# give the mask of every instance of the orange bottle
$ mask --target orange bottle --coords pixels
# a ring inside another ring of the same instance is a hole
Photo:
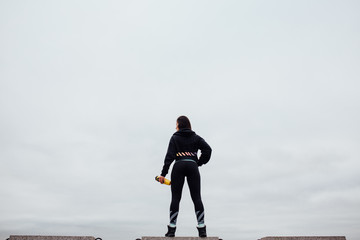
[[[164,184],[169,185],[171,185],[171,181],[170,180],[165,178],[164,180]],[[159,182],[159,176],[157,176],[156,175],[155,180]]]

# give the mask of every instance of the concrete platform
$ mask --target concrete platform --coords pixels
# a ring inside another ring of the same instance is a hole
[[[30,235],[11,235],[9,239],[10,240],[95,240],[95,238],[91,236],[48,236]]]
[[[140,239],[142,240],[219,240],[219,237],[208,237],[204,238],[196,237],[155,237],[145,236]]]
[[[346,240],[345,236],[280,236],[276,236],[274,237],[266,237],[259,239],[262,240]]]

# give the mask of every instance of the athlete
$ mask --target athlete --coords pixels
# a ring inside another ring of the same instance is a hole
[[[185,116],[179,116],[176,122],[176,131],[171,138],[169,144],[159,182],[164,184],[164,179],[173,161],[176,160],[171,173],[171,188],[172,198],[170,206],[170,222],[168,226],[168,232],[164,235],[167,237],[175,237],[176,225],[183,186],[186,177],[192,200],[194,204],[195,212],[197,218],[199,237],[207,237],[204,219],[204,207],[201,199],[200,184],[200,174],[198,168],[210,160],[212,150],[210,146],[206,143],[204,139],[197,135],[192,129],[189,119]],[[198,157],[198,150],[202,151],[200,157]]]

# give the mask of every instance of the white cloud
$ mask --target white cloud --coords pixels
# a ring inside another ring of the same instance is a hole
[[[134,238],[144,235],[162,235],[166,228],[170,198],[169,187],[157,185],[153,178],[160,172],[170,136],[175,130],[175,120],[178,115],[189,115],[195,131],[209,142],[213,149],[213,157],[209,164],[201,168],[203,196],[209,235],[219,235],[224,239],[248,238],[255,239],[270,235],[344,235],[350,240],[358,238],[359,213],[359,111],[358,76],[359,48],[358,3],[350,1],[286,2],[235,1],[159,2],[50,2],[46,1],[24,2],[2,1],[0,5],[0,89],[0,237],[6,239],[10,234],[91,235],[105,239]],[[193,207],[187,189],[183,190],[178,235],[196,235]]]

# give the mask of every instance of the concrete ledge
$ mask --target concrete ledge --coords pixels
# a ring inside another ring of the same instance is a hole
[[[262,240],[346,240],[345,236],[285,236],[281,237],[278,236],[274,237],[266,237],[259,239]]]
[[[217,237],[208,237],[204,238],[196,237],[155,237],[145,236],[140,240],[219,240],[219,238]]]
[[[11,235],[9,239],[10,240],[95,240],[95,238],[91,236],[46,236],[28,235]]]

